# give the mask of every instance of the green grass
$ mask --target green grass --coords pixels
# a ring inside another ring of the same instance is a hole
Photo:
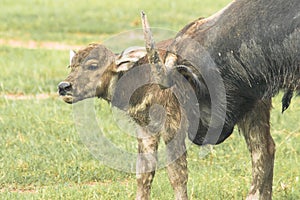
[[[1,148],[0,153],[1,162],[0,167],[0,187],[5,190],[7,195],[14,195],[7,191],[30,190],[36,190],[48,191],[56,188],[60,185],[59,190],[63,190],[63,188],[82,187],[86,184],[97,182],[117,181],[120,179],[128,179],[132,175],[119,172],[106,167],[93,157],[81,141],[73,125],[72,108],[58,99],[14,101],[0,99],[0,106],[1,111],[0,118],[0,125],[1,139],[0,144]],[[15,195],[21,195],[17,191]]]
[[[0,25],[0,38],[44,41],[44,40],[65,42],[73,44],[86,44],[92,41],[99,41],[109,35],[116,34],[123,31],[142,27],[140,26],[140,11],[144,10],[149,16],[152,26],[170,29],[177,31],[184,26],[187,22],[191,21],[200,16],[207,16],[221,8],[229,2],[229,0],[220,0],[213,2],[206,0],[197,0],[177,1],[161,0],[158,4],[151,1],[144,1],[140,0],[129,3],[128,1],[111,1],[105,0],[101,1],[93,0],[80,1],[80,0],[67,1],[57,0],[59,1],[47,0],[16,0],[18,1],[1,0]]]
[[[111,169],[95,158],[86,147],[74,125],[73,108],[54,95],[48,99],[10,100],[2,96],[9,94],[28,94],[55,93],[58,82],[64,79],[68,73],[68,50],[13,48],[5,45],[0,47],[0,199],[134,199],[136,188],[135,175]],[[5,40],[33,41],[44,42],[50,41],[73,45],[85,45],[94,41],[105,41],[115,48],[124,48],[128,43],[125,33],[117,37],[125,37],[123,42],[114,43],[113,35],[140,27],[139,14],[141,10],[147,12],[151,25],[167,30],[179,30],[188,22],[200,16],[208,16],[227,4],[228,0],[211,1],[207,0],[190,0],[177,2],[162,0],[159,4],[141,0],[131,3],[124,1],[95,1],[90,0],[84,1],[18,0],[12,1],[2,0],[0,16],[0,39]],[[213,151],[204,158],[200,156],[201,149],[196,146],[190,146],[188,151],[189,173],[188,192],[191,199],[244,199],[251,184],[251,167],[250,158],[243,138],[236,130],[233,135],[221,145],[214,147]],[[272,115],[272,133],[277,145],[274,180],[274,199],[300,199],[300,141],[299,112],[300,98],[294,98],[291,106],[283,115],[279,112],[281,107],[280,100],[282,94],[274,99]],[[137,145],[134,138],[128,134],[133,129],[123,124],[117,123],[126,128],[126,132],[120,131],[115,122],[120,114],[116,113],[112,116],[109,106],[101,101],[96,108],[99,122],[107,137],[121,148],[134,153]],[[173,193],[165,170],[159,170],[154,180],[152,194],[152,199],[173,199]]]
[[[0,77],[1,82],[0,94],[9,93],[22,93],[26,94],[47,93],[52,93],[57,91],[57,85],[63,78],[69,72],[67,68],[69,55],[68,51],[47,50],[39,49],[38,50],[18,48],[2,47],[0,45],[0,57],[2,58],[0,61],[1,70]]]

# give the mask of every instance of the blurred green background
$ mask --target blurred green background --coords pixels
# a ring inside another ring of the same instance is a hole
[[[66,77],[69,71],[67,68],[70,48],[77,49],[93,42],[111,43],[117,35],[140,28],[140,11],[145,10],[152,26],[171,34],[176,32],[189,22],[199,17],[207,17],[226,5],[229,0],[197,0],[175,1],[166,0],[152,1],[64,0],[0,0],[0,27],[0,199],[134,199],[136,187],[135,175],[110,169],[92,156],[81,140],[74,125],[72,106],[65,104],[56,94],[57,84]],[[202,150],[196,146],[190,146],[188,151],[189,173],[188,191],[190,199],[245,199],[251,182],[251,167],[250,158],[243,138],[236,130],[233,135],[221,145],[217,146],[203,159],[199,154]],[[272,132],[277,145],[274,180],[274,199],[300,199],[300,156],[299,98],[294,98],[291,106],[283,115],[279,112],[281,108],[280,95],[274,99],[272,115]],[[111,131],[109,136],[112,141],[120,141],[120,148],[130,148],[134,152],[137,147],[134,137],[120,130],[115,124],[109,106],[98,99],[96,104],[99,117],[107,119],[102,122],[104,129]],[[159,170],[154,180],[151,199],[173,199],[173,193],[165,170]],[[127,46],[125,39],[123,44],[117,41],[120,46]]]

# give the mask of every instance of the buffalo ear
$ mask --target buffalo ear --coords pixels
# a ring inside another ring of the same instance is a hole
[[[76,52],[74,50],[70,50],[69,55],[69,64],[71,67],[73,57],[75,56]]]
[[[176,71],[182,75],[191,85],[197,93],[198,98],[203,98],[204,100],[208,98],[209,98],[209,92],[204,80],[203,79],[200,73],[194,70],[193,71],[193,67],[182,65],[176,65],[175,67]]]
[[[130,47],[126,49],[120,54],[116,56],[116,68],[115,70],[116,72],[127,71],[139,60],[147,54],[146,50],[144,47],[140,47],[134,46],[136,47]]]

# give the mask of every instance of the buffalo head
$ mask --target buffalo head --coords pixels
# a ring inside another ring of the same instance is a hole
[[[145,49],[140,47],[131,47],[127,49],[120,54],[115,54],[103,45],[99,44],[91,44],[77,53],[73,52],[70,53],[70,67],[71,71],[65,80],[59,83],[58,88],[59,95],[62,96],[64,101],[68,103],[74,103],[89,98],[95,97],[102,98],[110,102],[114,90],[115,85],[118,79],[123,73],[131,68],[135,62],[145,55],[146,53]]]

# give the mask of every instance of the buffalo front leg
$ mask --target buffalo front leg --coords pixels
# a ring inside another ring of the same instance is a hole
[[[247,200],[255,200],[253,199],[267,200],[272,199],[272,192],[273,172],[274,162],[275,148],[275,144],[270,134],[270,118],[271,100],[269,99],[267,100],[261,101],[256,104],[253,110],[246,114],[239,124],[238,124],[243,133],[249,150],[251,154],[252,162],[252,182],[250,191],[248,195]]]
[[[175,199],[178,200],[186,200],[188,199],[187,190],[188,172],[187,165],[186,153],[181,154],[176,160],[170,163],[167,167],[167,168],[169,179],[175,193]],[[175,149],[168,149],[168,151],[172,151]],[[173,154],[173,152],[168,152],[168,154]],[[171,157],[173,157],[173,155],[168,155]]]
[[[159,135],[157,134],[152,133],[147,130],[143,128],[139,128],[138,133],[138,154],[136,170],[137,180],[137,194],[136,199],[139,200],[148,200],[150,197],[151,184],[153,180],[157,163],[157,151],[159,140]]]
[[[186,200],[188,199],[187,190],[188,172],[187,165],[187,157],[185,141],[185,132],[181,130],[177,131],[176,130],[172,130],[171,125],[168,130],[169,130],[168,135],[163,134],[164,139],[166,144],[167,156],[167,163],[168,161],[167,170],[169,179],[173,189],[175,193],[175,199],[178,200]]]

